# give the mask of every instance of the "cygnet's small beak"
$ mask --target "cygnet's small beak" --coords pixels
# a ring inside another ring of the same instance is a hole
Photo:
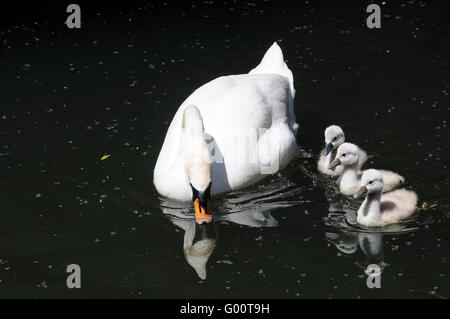
[[[333,150],[334,146],[332,143],[328,143],[325,147],[323,151],[323,155],[327,156],[332,150]]]
[[[341,163],[341,162],[339,158],[336,158],[330,163],[328,168],[331,169],[333,169],[342,164]]]
[[[361,186],[357,192],[357,193],[354,194],[354,199],[358,199],[362,196],[368,192],[368,190],[365,186]]]

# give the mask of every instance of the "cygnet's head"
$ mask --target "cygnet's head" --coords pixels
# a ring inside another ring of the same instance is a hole
[[[336,125],[332,125],[328,127],[327,127],[325,131],[325,143],[326,145],[323,153],[325,156],[329,154],[332,150],[337,148],[342,144],[345,142],[345,136],[343,131],[341,127]]]
[[[355,199],[359,198],[363,195],[367,193],[373,193],[382,192],[383,186],[384,186],[383,179],[381,174],[378,170],[374,169],[369,169],[365,171],[364,171],[362,176],[361,178],[361,182],[360,187],[358,191],[354,196]]]
[[[329,169],[333,169],[339,165],[349,166],[357,164],[359,161],[359,148],[355,144],[349,143],[344,143],[338,148],[336,158],[330,163],[329,168]]]

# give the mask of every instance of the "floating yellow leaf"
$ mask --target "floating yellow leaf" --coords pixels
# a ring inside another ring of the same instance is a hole
[[[105,156],[104,154],[101,158],[102,161],[110,157],[112,155],[107,154]]]

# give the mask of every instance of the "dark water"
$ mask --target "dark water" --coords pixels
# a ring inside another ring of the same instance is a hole
[[[6,17],[0,30],[0,167],[1,171],[0,258],[0,297],[180,297],[327,298],[360,297],[437,298],[450,296],[449,130],[450,100],[449,65],[450,61],[448,1],[390,1],[382,7],[382,29],[370,31],[365,25],[367,2],[334,1],[318,4],[303,2],[279,4],[270,1],[234,2],[210,1],[171,5],[142,3],[113,9],[106,6],[82,7],[82,30],[70,30],[65,27],[65,6],[61,5],[49,14],[36,11],[36,17]],[[152,171],[169,123],[181,102],[197,87],[221,75],[245,73],[259,63],[264,51],[277,40],[294,75],[296,91],[295,110],[300,127],[298,142],[303,150],[286,170],[249,189],[213,200],[216,223],[205,229],[196,229],[190,206],[161,199],[152,185]],[[419,194],[419,202],[438,203],[437,207],[420,213],[415,219],[381,233],[361,229],[351,223],[356,203],[336,193],[331,181],[317,175],[314,162],[323,145],[323,129],[330,124],[339,124],[344,128],[348,140],[357,143],[372,155],[370,166],[394,170],[405,176],[409,186]],[[66,286],[66,265],[76,263],[82,270],[82,289],[69,290]],[[364,269],[370,264],[379,264],[382,268],[381,289],[368,289]],[[184,251],[201,250],[201,257],[188,253],[189,264]]]

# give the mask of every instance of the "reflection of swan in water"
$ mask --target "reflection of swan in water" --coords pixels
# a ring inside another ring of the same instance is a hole
[[[383,234],[381,233],[351,232],[333,233],[326,232],[325,236],[328,242],[332,243],[341,252],[347,254],[354,254],[359,247],[362,251],[367,259],[362,263],[358,262],[357,264],[364,270],[371,264],[378,264],[382,271],[388,264],[384,262],[383,243]]]
[[[199,277],[203,280],[207,277],[206,265],[208,260],[215,249],[217,238],[216,225],[215,223],[203,224],[197,224],[194,219],[182,219],[172,218],[171,221],[177,226],[184,230],[184,240],[183,249],[185,257],[188,263],[196,272]]]
[[[205,267],[217,244],[218,238],[217,229],[221,221],[251,227],[278,227],[278,221],[270,214],[274,210],[291,207],[308,201],[309,184],[300,186],[291,180],[292,176],[299,176],[297,165],[290,165],[285,169],[286,175],[278,174],[271,177],[269,183],[259,184],[245,190],[232,192],[222,197],[217,197],[211,207],[211,211],[214,216],[214,221],[205,229],[195,226],[195,219],[192,204],[159,197],[159,203],[155,206],[155,202],[149,199],[149,194],[133,188],[123,187],[124,191],[120,192],[120,196],[112,191],[103,190],[114,203],[126,211],[140,214],[142,207],[150,207],[156,210],[161,209],[164,215],[175,225],[184,231],[183,249],[186,259],[190,266],[194,268],[200,278],[206,278],[207,272]]]
[[[291,182],[281,176],[270,184],[260,185],[252,189],[240,192],[234,192],[216,200],[211,208],[214,223],[198,225],[195,221],[190,203],[179,202],[164,198],[160,198],[162,211],[170,220],[176,226],[184,230],[184,241],[183,248],[186,260],[189,264],[196,272],[201,279],[206,279],[207,275],[207,263],[215,248],[218,240],[218,227],[221,221],[249,227],[274,227],[278,226],[278,221],[272,216],[271,211],[278,208],[289,207],[297,204],[303,202],[301,199],[307,188],[296,186]]]
[[[184,240],[183,249],[186,260],[191,267],[195,270],[197,274],[202,280],[206,279],[207,275],[206,265],[216,246],[218,235],[217,224],[220,222],[228,222],[251,227],[273,227],[278,225],[277,220],[267,211],[259,211],[239,212],[227,214],[216,214],[214,218],[214,223],[198,225],[191,214],[189,214],[191,210],[190,206],[182,207],[183,203],[179,203],[163,200],[162,207],[163,213],[169,216],[170,221],[175,225],[184,230]],[[171,204],[176,206],[170,207]]]
[[[207,275],[206,265],[216,246],[218,235],[217,237],[216,221],[208,224],[197,224],[194,217],[191,214],[191,205],[188,203],[179,202],[164,198],[161,198],[161,208],[164,214],[167,215],[172,223],[184,231],[183,250],[186,260],[191,267],[195,270],[197,274],[202,280],[206,279]]]

